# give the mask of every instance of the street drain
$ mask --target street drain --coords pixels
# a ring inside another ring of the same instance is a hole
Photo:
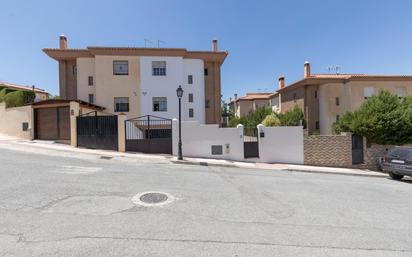
[[[108,156],[100,156],[100,159],[109,160],[110,160],[114,157]]]
[[[165,205],[174,201],[174,197],[169,194],[162,192],[145,192],[138,194],[133,197],[132,200],[136,205],[140,205],[148,207],[153,206],[160,206]]]
[[[168,198],[166,194],[162,193],[147,193],[143,195],[140,198],[141,201],[148,204],[155,204],[163,202],[167,200]]]

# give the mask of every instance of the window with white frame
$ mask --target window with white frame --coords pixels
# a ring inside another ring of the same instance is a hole
[[[188,75],[188,84],[193,84],[193,75]]]
[[[364,90],[364,99],[367,99],[371,97],[375,94],[375,88],[371,87],[365,87]]]
[[[153,112],[166,112],[167,110],[167,97],[154,97],[152,98]]]
[[[192,103],[193,101],[193,93],[189,93],[188,96],[188,102]]]
[[[155,76],[166,76],[166,61],[152,61],[152,75]]]
[[[189,118],[193,118],[194,116],[194,109],[193,108],[189,108]]]
[[[396,88],[395,92],[398,97],[401,98],[406,96],[406,88],[404,87],[400,87]]]
[[[113,74],[116,75],[128,75],[128,61],[113,61]]]
[[[115,97],[114,100],[114,112],[129,112],[129,98],[127,97]]]

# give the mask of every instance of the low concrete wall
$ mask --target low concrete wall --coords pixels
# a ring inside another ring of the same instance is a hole
[[[239,160],[244,160],[243,143],[243,126],[239,126],[238,128],[219,128],[218,125],[204,125],[197,122],[182,122],[182,150],[183,156],[190,157],[212,158],[217,159]],[[177,155],[178,151],[178,122],[175,118],[172,123],[173,145],[173,155]],[[218,149],[221,145],[222,150],[222,154],[212,154],[212,146],[216,146]]]
[[[31,106],[26,106],[10,108],[6,108],[5,103],[0,103],[0,132],[8,135],[26,139],[33,139],[33,110]],[[28,130],[23,132],[23,123],[28,122]]]
[[[259,162],[276,163],[304,164],[303,130],[303,127],[299,126],[295,127],[266,127],[262,125],[258,125],[259,145]],[[260,137],[263,135],[265,137]]]

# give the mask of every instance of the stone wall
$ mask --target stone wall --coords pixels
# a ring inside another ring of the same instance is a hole
[[[305,132],[304,141],[304,164],[307,165],[321,166],[340,167],[351,167],[352,165],[351,135],[350,133],[339,135],[312,135],[308,136]]]
[[[304,161],[305,165],[339,167],[378,170],[378,158],[383,156],[388,148],[394,147],[391,145],[382,145],[374,144],[368,145],[366,139],[363,140],[363,149],[364,161],[362,164],[352,165],[352,133],[346,133],[339,135],[309,135],[305,130],[304,143]]]

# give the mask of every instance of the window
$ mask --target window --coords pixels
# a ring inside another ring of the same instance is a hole
[[[88,100],[88,102],[92,104],[94,104],[94,95],[93,94],[89,94],[88,97],[89,102]]]
[[[367,99],[373,96],[375,92],[374,88],[372,87],[365,87],[364,90],[364,99]]]
[[[77,67],[78,66],[74,65],[72,67],[72,72],[73,76],[76,76],[77,74]]]
[[[193,75],[188,75],[188,84],[193,84]]]
[[[153,61],[152,64],[152,75],[155,76],[166,76],[166,62],[164,61]]]
[[[340,118],[340,115],[336,115],[336,122],[338,122]]]
[[[209,108],[210,102],[209,100],[205,100],[205,108]]]
[[[193,108],[189,108],[189,118],[193,118],[194,116],[194,109]]]
[[[316,91],[315,89],[314,96],[316,100],[318,96],[317,91],[317,90]]]
[[[193,93],[189,93],[188,96],[188,100],[191,104],[193,101]]]
[[[293,93],[293,98],[294,102],[296,102],[297,96],[297,94],[295,93]]]
[[[208,76],[208,69],[206,67],[204,70],[204,75],[207,76]]]
[[[127,97],[115,97],[114,100],[114,111],[117,112],[129,112],[129,98]]]
[[[340,104],[340,100],[338,96],[337,98],[336,96],[335,101],[336,106],[339,106]]]
[[[88,84],[89,86],[93,86],[93,76],[88,76]]]
[[[398,97],[401,98],[406,96],[406,88],[404,87],[398,87],[397,89],[396,87],[396,92],[395,92]]]
[[[113,61],[113,74],[116,75],[128,75],[128,61]]]
[[[320,126],[319,121],[316,121],[315,124],[315,129],[318,130],[320,129]]]
[[[163,112],[167,111],[167,98],[165,97],[154,97],[152,98],[153,106],[153,111],[156,112]]]

